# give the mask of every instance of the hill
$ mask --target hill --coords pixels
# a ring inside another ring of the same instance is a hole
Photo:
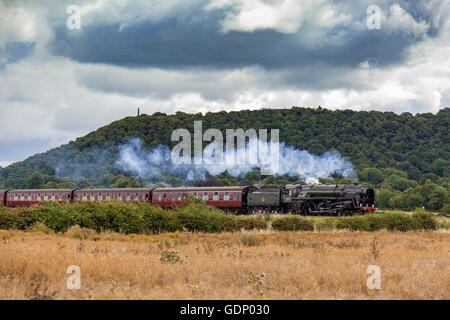
[[[28,188],[37,187],[64,187],[79,186],[108,187],[141,186],[149,183],[118,166],[119,147],[130,139],[136,137],[141,139],[144,147],[149,150],[160,145],[171,146],[175,144],[170,141],[173,129],[186,128],[192,133],[194,120],[203,120],[203,130],[210,128],[217,128],[223,131],[224,137],[226,128],[259,129],[280,129],[280,141],[292,146],[319,155],[331,150],[336,150],[353,163],[360,180],[390,192],[405,191],[430,183],[441,188],[447,193],[450,173],[450,137],[448,133],[450,118],[450,109],[446,108],[439,111],[436,115],[428,113],[413,115],[406,112],[400,115],[390,112],[340,110],[334,111],[320,108],[316,109],[293,107],[289,109],[266,109],[249,111],[188,114],[181,112],[171,115],[159,113],[137,117],[128,117],[112,123],[62,146],[34,156],[0,170],[0,187]],[[226,173],[215,177],[213,183],[231,184],[244,180],[250,183],[260,180],[258,169],[243,177],[235,178]],[[267,184],[277,184],[296,181],[297,177],[263,177]],[[184,184],[178,177],[168,176],[165,182],[175,185]],[[443,202],[434,206],[443,207]]]

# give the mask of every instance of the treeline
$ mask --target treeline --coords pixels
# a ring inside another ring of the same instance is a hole
[[[192,133],[194,120],[203,121],[203,131],[212,128],[221,129],[224,135],[226,128],[280,129],[280,140],[287,144],[319,155],[327,151],[336,150],[349,159],[356,167],[359,180],[375,186],[380,196],[379,206],[385,208],[411,209],[417,207],[424,207],[430,210],[448,211],[449,198],[448,187],[450,176],[450,138],[449,134],[450,108],[441,109],[436,115],[429,113],[412,115],[406,112],[400,115],[390,112],[339,110],[335,111],[319,108],[315,109],[294,107],[289,109],[266,109],[250,111],[208,113],[204,115],[178,112],[173,115],[158,113],[127,118],[114,122],[68,144],[34,156],[0,170],[0,188],[53,188],[82,187],[136,187],[160,184],[178,186],[186,184],[183,179],[167,175],[153,181],[136,177],[120,168],[117,164],[119,146],[134,137],[140,138],[148,150],[160,145],[174,146],[170,140],[172,131],[183,127]],[[194,185],[215,185],[252,184],[262,181],[267,185],[278,185],[297,182],[297,177],[261,177],[258,169],[237,179],[226,173],[200,181],[193,181]],[[336,175],[334,182],[349,181]]]

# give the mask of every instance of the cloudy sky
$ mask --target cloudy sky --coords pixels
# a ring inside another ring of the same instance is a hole
[[[413,113],[434,112],[450,105],[450,0],[414,0],[410,1],[370,0],[143,0],[38,1],[0,0],[0,167],[60,145],[125,116],[135,115],[138,105],[143,113],[199,112],[301,106],[315,107],[319,105],[331,109],[375,110]]]

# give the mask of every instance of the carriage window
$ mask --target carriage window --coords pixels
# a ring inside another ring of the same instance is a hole
[[[139,195],[137,192],[135,195],[135,200],[139,200]]]
[[[198,197],[198,193],[196,192],[194,192],[193,195],[193,197],[197,198]]]
[[[183,200],[184,200],[188,199],[188,195],[187,194],[183,194]]]
[[[107,193],[106,198],[106,200],[110,200],[110,193]]]
[[[203,200],[208,200],[209,198],[209,194],[206,192],[204,192],[203,196]]]
[[[233,200],[237,200],[237,192],[234,192],[233,195]]]
[[[48,200],[48,194],[44,194],[44,199],[45,201]]]
[[[38,194],[37,196],[37,200],[40,201],[41,201],[41,194]]]
[[[98,194],[98,200],[101,201],[102,201],[102,194],[100,194],[102,193]]]
[[[61,201],[62,199],[62,194],[59,194],[58,199],[59,200]]]
[[[181,193],[178,193],[177,196],[177,200],[180,201],[181,199]]]
[[[127,193],[126,198],[126,200],[130,200],[130,193]]]
[[[150,197],[149,196],[148,194],[145,194],[145,198],[146,200]]]
[[[25,194],[21,194],[21,201],[24,201],[25,200],[24,195]]]
[[[87,196],[85,192],[82,197],[82,200],[87,200]]]
[[[55,194],[52,194],[51,196],[51,200],[54,201],[55,199]]]
[[[174,201],[175,199],[175,193],[173,193],[175,192],[171,193],[171,200]]]
[[[28,199],[29,201],[32,200],[32,195],[30,194],[28,194]]]
[[[230,200],[230,197],[229,192],[225,192],[224,195],[224,200]]]
[[[213,196],[213,200],[219,200],[219,193],[218,192],[214,192]]]
[[[162,199],[162,193],[158,193],[158,201],[161,201]]]

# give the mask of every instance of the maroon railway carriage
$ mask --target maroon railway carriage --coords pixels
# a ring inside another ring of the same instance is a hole
[[[229,211],[240,212],[246,208],[247,198],[247,194],[250,187],[232,186],[230,187],[196,187],[174,188],[155,188],[152,192],[152,204],[163,207],[178,206],[188,201],[194,197],[204,200],[207,205],[217,207]]]
[[[62,203],[62,202],[71,201],[72,195],[72,189],[13,189],[7,191],[6,196],[6,204],[13,207],[20,206],[29,206],[47,201],[56,201]]]
[[[6,206],[6,195],[8,190],[0,190],[0,206]]]
[[[78,189],[74,190],[74,201],[110,201],[112,200],[129,202],[130,201],[149,202],[151,198],[151,189],[141,188],[112,188],[108,189]]]

